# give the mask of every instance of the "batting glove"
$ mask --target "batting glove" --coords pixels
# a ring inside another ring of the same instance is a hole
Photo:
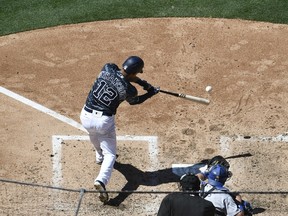
[[[159,93],[160,89],[160,87],[154,87],[152,86],[147,90],[150,97],[154,96],[155,94]]]

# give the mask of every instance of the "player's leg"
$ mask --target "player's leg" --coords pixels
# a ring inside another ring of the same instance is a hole
[[[97,131],[98,132],[97,136],[100,143],[100,147],[104,156],[103,159],[99,173],[94,182],[94,187],[95,185],[96,190],[102,191],[106,191],[106,186],[108,183],[111,177],[114,165],[116,158],[116,137],[115,124],[115,120],[114,116],[110,117],[104,116],[101,118],[102,122],[101,128],[99,127]],[[108,201],[109,197],[108,198],[108,193],[104,192],[100,192],[100,194],[99,199],[104,203]]]
[[[100,118],[95,118],[95,116],[91,113],[88,112],[83,109],[82,110],[80,115],[80,119],[82,124],[84,128],[88,131],[90,140],[93,145],[95,149],[96,155],[96,163],[101,164],[103,160],[103,155],[98,138],[97,133],[98,135],[97,128],[101,127],[102,123]]]
[[[104,157],[102,150],[100,146],[100,142],[98,138],[98,135],[95,130],[90,130],[89,132],[89,136],[90,140],[93,145],[95,149],[96,157],[96,163],[98,164],[102,164]]]
[[[102,182],[103,182],[106,186],[109,181],[110,180],[116,158],[116,154],[117,150],[116,145],[116,137],[115,124],[115,120],[114,116],[112,117],[107,117],[104,122],[102,129],[107,131],[104,135],[104,133],[98,134],[98,139],[100,142],[100,146],[102,150],[104,157],[99,174],[96,179]]]

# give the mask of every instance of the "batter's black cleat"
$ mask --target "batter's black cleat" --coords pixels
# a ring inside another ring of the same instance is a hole
[[[96,180],[94,183],[94,186],[96,190],[100,192],[99,198],[101,202],[106,203],[109,199],[108,193],[106,191],[105,185],[100,181]]]

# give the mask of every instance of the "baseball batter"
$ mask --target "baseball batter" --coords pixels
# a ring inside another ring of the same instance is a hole
[[[96,163],[101,165],[100,171],[94,182],[94,186],[96,190],[100,191],[99,200],[105,203],[109,200],[106,190],[106,186],[110,180],[113,168],[116,158],[116,141],[115,120],[115,116],[117,109],[121,102],[126,101],[131,105],[139,104],[158,93],[160,89],[154,87],[146,81],[141,79],[136,75],[139,73],[143,73],[144,62],[139,56],[129,56],[122,65],[122,71],[115,63],[108,63],[104,65],[100,73],[96,79],[89,93],[84,106],[79,117],[84,128],[88,131],[91,142],[95,148],[96,152]],[[145,90],[148,92],[139,96],[136,88],[130,83],[133,82],[139,84]]]

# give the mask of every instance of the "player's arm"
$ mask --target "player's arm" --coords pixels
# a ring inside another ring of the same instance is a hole
[[[234,216],[245,216],[243,211],[241,211]]]
[[[152,86],[149,84],[150,85],[149,89],[144,89],[147,90],[147,93],[138,96],[137,90],[134,86],[130,85],[128,88],[127,92],[128,96],[126,99],[126,100],[130,105],[134,105],[143,103],[145,101],[149,98],[151,98],[151,97],[159,92],[159,88],[156,88]],[[142,81],[137,80],[140,82]]]
[[[200,172],[196,174],[199,179],[203,181],[205,181],[206,180],[209,173],[207,164],[205,165],[204,166],[199,168],[199,170]]]
[[[145,94],[133,97],[127,97],[126,101],[131,105],[135,105],[143,103],[145,101],[150,98],[154,95],[158,93],[159,91],[159,89],[153,87],[149,89]]]
[[[194,174],[202,181],[205,181],[206,179],[206,178],[203,173],[196,173],[198,174]]]
[[[140,79],[140,78],[136,76],[133,78],[135,78],[133,82],[134,82],[143,87],[143,89],[148,91],[151,87],[154,87],[152,85],[145,80]]]
[[[140,85],[138,82],[141,82],[141,80],[137,75],[133,75],[135,76],[131,77],[129,81],[132,82],[136,83]]]
[[[227,196],[227,197],[224,202],[225,203],[225,207],[227,212],[227,215],[244,216],[244,211],[240,208],[239,207],[235,201],[233,200],[232,196]]]

